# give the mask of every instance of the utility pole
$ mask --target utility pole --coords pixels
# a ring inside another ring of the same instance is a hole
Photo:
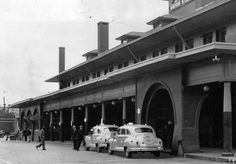
[[[5,103],[5,97],[3,97],[3,110],[5,111],[6,104]]]

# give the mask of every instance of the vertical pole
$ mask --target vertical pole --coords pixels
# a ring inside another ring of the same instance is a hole
[[[60,119],[59,123],[60,127],[60,141],[63,142],[64,142],[64,137],[63,134],[64,136],[63,132],[64,128],[63,130],[63,112],[64,111],[60,110]]]
[[[50,128],[50,140],[53,141],[54,141],[53,134],[53,111],[51,111],[50,114],[50,126],[49,124]]]
[[[126,100],[124,99],[122,100],[123,104],[122,117],[122,123],[125,124],[127,119],[127,115],[126,104]]]
[[[73,126],[74,122],[74,108],[71,108],[71,126]]]
[[[102,103],[102,121],[100,122],[105,124],[105,118],[106,120],[105,111],[105,103]]]
[[[88,134],[88,121],[89,117],[88,110],[88,106],[85,106],[85,121],[84,119],[85,125],[85,134]]]
[[[229,82],[224,82],[224,90],[223,107],[223,133],[224,140],[223,138],[223,143],[224,153],[223,151],[222,156],[233,156],[234,154],[232,152],[232,108],[231,91],[231,83]]]

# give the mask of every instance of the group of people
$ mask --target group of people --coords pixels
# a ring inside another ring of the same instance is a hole
[[[78,130],[77,128],[74,124],[73,126],[73,130],[71,138],[73,142],[73,149],[79,151],[80,146],[82,141],[83,141],[84,138],[83,127],[84,126],[80,125],[79,128]],[[40,140],[41,141],[39,145],[36,146],[36,150],[37,149],[42,146],[42,150],[46,150],[45,145],[45,127],[43,127],[40,131],[40,136],[39,134]]]
[[[84,137],[83,131],[83,127],[84,126],[80,125],[78,130],[77,128],[74,124],[73,127],[72,138],[71,136],[73,143],[73,149],[79,151],[80,146],[82,141],[83,141]]]
[[[30,138],[31,132],[29,129],[30,128],[27,128],[22,130],[22,135],[24,136],[25,140],[25,141],[30,142]]]

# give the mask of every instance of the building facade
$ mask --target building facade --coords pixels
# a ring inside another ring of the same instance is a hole
[[[20,108],[21,127],[30,127],[34,132],[32,139],[37,138],[38,130],[44,125],[48,130],[48,140],[70,140],[71,125],[84,125],[86,133],[93,126],[101,123],[121,125],[128,122],[147,124],[152,126],[163,140],[166,147],[176,152],[182,147],[184,152],[198,152],[202,148],[207,147],[222,148],[222,155],[232,155],[232,148],[236,148],[236,142],[231,139],[236,137],[236,62],[236,1],[232,0],[169,0],[169,14],[157,18],[147,23],[154,28],[146,33],[131,32],[117,38],[122,43],[116,47],[109,49],[108,38],[108,22],[98,22],[98,48],[85,54],[86,61],[65,71],[65,48],[59,48],[59,74],[45,81],[60,83],[58,91],[12,104],[12,107]]]

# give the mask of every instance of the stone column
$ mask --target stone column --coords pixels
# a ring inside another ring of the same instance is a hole
[[[125,124],[127,120],[127,112],[126,105],[126,101],[124,98],[122,101],[123,105],[122,114],[122,123]]]
[[[105,103],[102,103],[102,116],[101,120],[102,118],[101,123],[104,123],[105,125],[105,118],[106,120],[105,111]]]
[[[88,106],[85,106],[85,117],[84,121],[85,125],[85,134],[88,134],[88,121],[89,117],[88,110]]]
[[[223,151],[222,156],[233,156],[232,149],[232,108],[231,91],[231,83],[229,82],[224,82],[224,90],[223,107],[223,143],[224,153]]]
[[[60,119],[59,123],[60,133],[59,137],[61,142],[64,142],[64,135],[63,130],[64,132],[63,125],[63,112],[64,111],[60,110]]]
[[[53,132],[53,111],[51,111],[50,114],[50,124],[49,122],[50,126],[49,124],[50,128],[50,140],[53,141],[54,141]]]

